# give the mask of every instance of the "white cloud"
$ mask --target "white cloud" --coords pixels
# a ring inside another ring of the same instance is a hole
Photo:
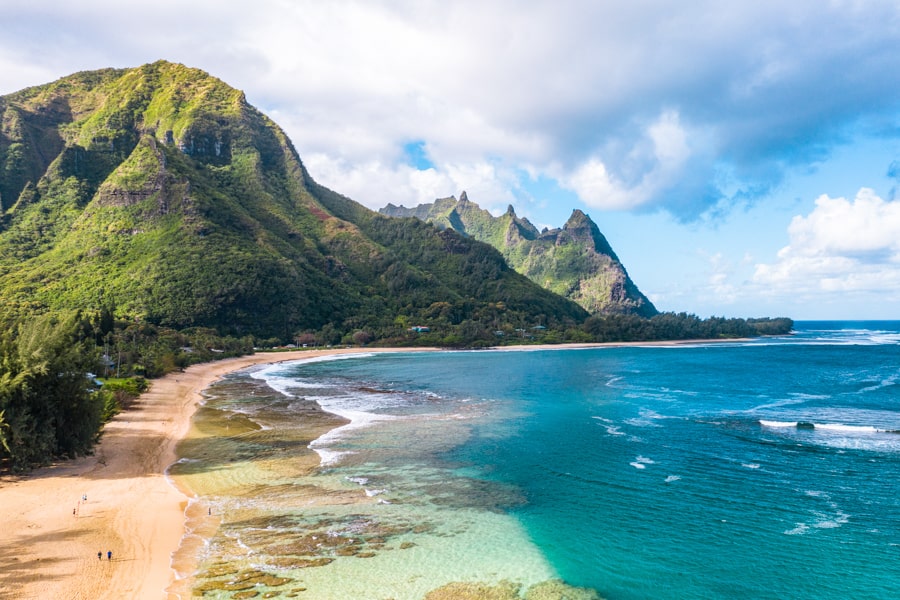
[[[900,202],[888,202],[878,197],[872,189],[862,188],[852,202],[844,198],[831,198],[826,195],[818,197],[814,211],[806,217],[798,216],[793,219],[788,230],[793,250],[805,256],[817,256],[837,254],[864,258],[870,256],[877,262],[877,257],[887,254],[896,264],[900,250]]]
[[[661,193],[676,184],[691,157],[691,150],[688,143],[688,132],[682,127],[678,113],[668,109],[660,115],[656,121],[646,127],[642,137],[635,142],[625,155],[623,171],[633,173],[635,181],[631,184],[625,179],[612,174],[603,160],[597,157],[591,157],[568,174],[558,178],[562,186],[576,192],[585,204],[607,210],[625,210],[639,208],[654,202],[660,202]]]
[[[0,44],[0,72],[5,85],[0,94],[10,92],[56,79],[61,75],[53,69],[41,63],[27,60],[16,48],[4,47]]]
[[[818,197],[814,210],[807,216],[795,216],[788,228],[791,243],[778,252],[777,259],[773,264],[757,264],[753,281],[766,288],[769,293],[779,295],[796,293],[813,296],[817,294],[855,294],[880,293],[895,300],[900,299],[900,201],[885,201],[869,189],[863,188],[852,201],[842,198]]]
[[[624,209],[641,204],[646,201],[646,197],[639,197],[630,193],[624,184],[613,179],[603,162],[596,158],[590,158],[567,177],[561,180],[563,186],[576,192],[581,200],[594,206],[611,209]]]
[[[458,196],[463,191],[483,208],[494,211],[502,211],[516,200],[510,190],[514,188],[513,174],[487,162],[445,165],[441,171],[433,168],[419,170],[404,164],[388,164],[377,161],[359,163],[333,160],[330,156],[316,153],[304,159],[307,169],[314,173],[317,181],[375,210],[389,203],[413,207],[420,203],[451,195]]]
[[[375,160],[365,163],[341,161],[320,153],[314,153],[305,158],[304,162],[317,181],[375,210],[389,203],[408,206],[414,206],[421,202],[423,197],[434,199],[440,191],[451,186],[452,182],[446,177],[431,169],[421,171],[405,165],[396,165],[386,164]]]
[[[732,304],[739,296],[738,290],[731,281],[735,271],[734,265],[721,253],[717,253],[709,257],[710,272],[708,280],[709,292],[711,296],[715,299],[717,304]]]
[[[766,193],[793,166],[815,162],[856,122],[897,115],[897,98],[883,91],[897,86],[900,54],[883,50],[898,45],[900,7],[894,3],[751,0],[724,3],[705,0],[684,4],[598,2],[590,0],[518,2],[345,0],[339,2],[256,0],[252,10],[237,0],[84,1],[71,5],[53,0],[8,0],[0,28],[0,79],[3,94],[78,70],[130,66],[163,58],[199,67],[246,91],[249,99],[283,124],[303,157],[318,153],[365,173],[374,162],[398,171],[402,146],[412,140],[425,140],[438,173],[463,172],[466,164],[500,164],[505,171],[534,172],[576,192],[585,204],[604,209],[664,209],[687,221],[711,209],[728,209],[727,198]],[[524,179],[497,178],[504,197],[516,197]],[[720,190],[722,169],[733,175],[729,190]],[[408,183],[405,194],[419,189]]]

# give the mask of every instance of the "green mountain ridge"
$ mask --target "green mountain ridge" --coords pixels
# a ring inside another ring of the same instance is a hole
[[[460,326],[469,322],[483,329],[519,326],[524,323],[580,323],[587,315],[580,307],[537,286],[507,267],[501,255],[485,243],[415,221],[386,218],[314,182],[282,129],[248,103],[243,93],[199,70],[161,61],[133,69],[109,69],[78,73],[48,84],[0,97],[0,291],[4,314],[12,317],[64,310],[115,307],[116,312],[167,327],[212,327],[226,333],[291,338],[297,331],[327,328],[345,333],[361,327],[401,330],[408,323]]]
[[[548,290],[571,299],[593,314],[633,314],[651,318],[658,312],[649,299],[640,292],[596,224],[583,212],[576,209],[562,228],[540,231],[526,219],[517,216],[511,204],[503,215],[496,217],[468,199],[466,192],[462,192],[459,201],[453,196],[411,208],[389,204],[378,212],[391,217],[413,217],[490,244],[501,252],[513,268]]]

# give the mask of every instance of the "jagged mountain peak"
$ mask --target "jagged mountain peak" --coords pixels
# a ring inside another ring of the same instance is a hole
[[[598,253],[606,255],[610,257],[615,261],[620,262],[617,256],[597,225],[589,216],[579,209],[575,209],[572,214],[563,227],[563,231],[586,242],[592,243],[594,250]]]
[[[440,228],[452,228],[461,233],[489,243],[500,250],[512,267],[548,289],[575,300],[591,313],[634,313],[646,316],[656,314],[656,309],[634,284],[603,234],[589,216],[576,208],[562,228],[540,231],[526,219],[517,216],[511,204],[501,217],[493,217],[489,211],[482,209],[463,192],[458,202],[453,197],[440,199],[431,204],[419,204],[414,210],[390,205],[380,210],[382,214],[395,217],[415,217],[433,224]]]
[[[572,213],[569,218],[564,225],[564,228],[575,228],[586,224],[593,221],[582,210],[578,209],[574,209]]]

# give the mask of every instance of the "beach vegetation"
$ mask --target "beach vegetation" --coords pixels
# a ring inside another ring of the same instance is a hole
[[[786,318],[768,318],[754,319],[711,317],[704,319],[689,313],[670,313],[666,312],[647,319],[632,315],[618,315],[592,316],[584,322],[583,329],[594,342],[623,342],[722,339],[750,338],[765,335],[785,335],[790,333],[793,327],[793,320]]]
[[[103,422],[107,421],[127,407],[140,396],[140,394],[149,389],[149,384],[146,378],[139,376],[122,378],[108,378],[99,380],[102,386],[98,393],[102,395],[104,401]]]
[[[65,315],[44,316],[6,328],[0,338],[0,413],[2,417],[0,428],[0,464],[11,470],[22,470],[35,465],[44,464],[57,457],[73,457],[89,452],[98,438],[104,411],[104,399],[97,393],[98,387],[89,374],[97,369],[99,356],[98,348],[89,337],[80,314],[76,312]]]
[[[103,424],[127,406],[150,386],[147,379],[200,362],[252,352],[252,340],[223,337],[208,329],[196,329],[177,332],[152,325],[114,319],[108,308],[94,313],[83,311],[50,313],[16,321],[7,319],[0,334],[0,470],[21,471],[62,458],[71,458],[89,453],[100,436]]]

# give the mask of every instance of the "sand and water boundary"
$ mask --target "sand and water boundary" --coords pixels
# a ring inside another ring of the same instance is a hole
[[[165,471],[176,460],[175,447],[190,429],[192,416],[203,401],[202,391],[226,374],[255,365],[276,363],[338,354],[384,352],[435,351],[431,348],[356,348],[263,353],[196,365],[153,381],[150,390],[105,426],[101,441],[93,455],[39,469],[22,477],[0,477],[0,510],[3,517],[0,532],[0,599],[39,599],[96,600],[117,598],[183,600],[178,592],[168,591],[176,581],[171,559],[185,533],[185,510],[190,499],[167,479]],[[523,346],[523,350],[601,347],[696,344],[692,342]]]

